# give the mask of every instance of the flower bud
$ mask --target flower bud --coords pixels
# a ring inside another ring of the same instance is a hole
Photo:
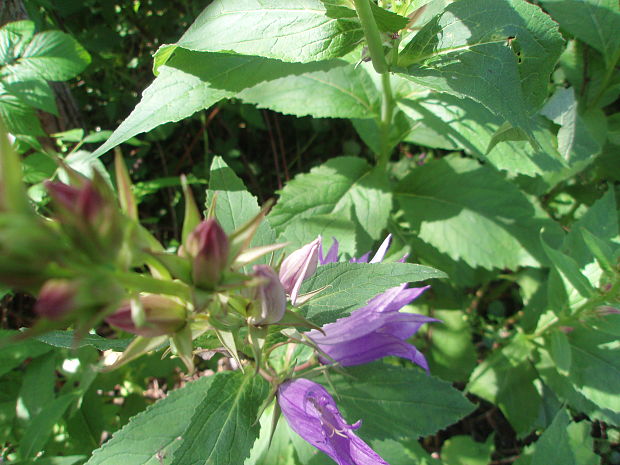
[[[96,217],[103,207],[104,203],[103,199],[93,186],[92,182],[86,180],[82,187],[78,188],[64,184],[65,183],[48,181],[44,183],[50,195],[57,204],[67,211],[84,218],[89,221],[93,221]]]
[[[227,267],[230,246],[227,235],[215,219],[209,219],[201,222],[188,236],[185,251],[193,260],[192,267],[192,276],[194,284],[202,287],[211,288],[220,282],[222,271]]]
[[[146,295],[140,297],[140,301],[143,307],[145,316],[145,325],[138,328],[132,318],[131,301],[124,301],[114,314],[105,319],[109,324],[122,330],[128,332],[146,337],[153,337],[172,334],[184,327],[186,320],[186,310],[184,306],[176,301],[169,298],[158,295]]]
[[[255,300],[250,311],[250,315],[248,322],[253,325],[259,325],[272,324],[279,321],[283,318],[286,308],[286,298],[285,291],[278,277],[273,269],[267,265],[255,265],[253,268],[255,277],[264,281],[256,287],[254,297]]]
[[[75,309],[78,291],[78,285],[76,282],[62,279],[53,279],[47,281],[42,287],[35,305],[34,310],[39,316],[52,320],[59,320],[65,317]]]
[[[286,292],[290,296],[292,305],[295,305],[302,282],[314,274],[318,264],[318,256],[321,240],[320,235],[316,240],[291,253],[282,263],[279,273],[279,278]]]

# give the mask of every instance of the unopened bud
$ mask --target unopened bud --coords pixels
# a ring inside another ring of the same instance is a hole
[[[64,184],[65,183],[46,181],[45,186],[54,201],[66,211],[73,214],[84,218],[89,221],[94,221],[104,205],[104,201],[102,197],[96,190],[91,181],[86,181],[82,187],[78,188]]]
[[[114,314],[105,319],[109,324],[122,330],[128,332],[146,337],[153,337],[173,334],[185,326],[186,320],[186,310],[184,306],[178,302],[169,298],[158,295],[146,295],[140,297],[140,302],[143,307],[145,316],[145,325],[138,327],[132,317],[131,303],[128,301],[123,302]]]
[[[78,285],[76,282],[62,279],[53,279],[46,282],[41,289],[34,310],[40,316],[52,320],[59,320],[63,318],[73,311],[76,307],[78,290]]]
[[[203,287],[212,288],[219,283],[221,276],[227,265],[230,247],[227,235],[215,219],[209,219],[201,222],[188,236],[185,251],[192,259],[192,276],[194,284]]]
[[[286,292],[290,296],[292,304],[295,305],[301,286],[302,282],[314,274],[318,264],[318,256],[321,240],[320,235],[316,240],[291,253],[282,263],[279,274],[280,280]]]
[[[253,325],[259,325],[272,324],[281,320],[285,314],[286,306],[286,298],[285,291],[278,277],[273,269],[267,265],[255,265],[253,268],[255,277],[264,281],[256,287],[253,303],[248,321]]]

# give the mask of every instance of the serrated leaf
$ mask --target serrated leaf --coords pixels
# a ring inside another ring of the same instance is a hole
[[[256,417],[259,407],[268,395],[268,384],[260,377],[255,376],[248,369],[246,374],[235,372],[220,373],[213,382],[206,396],[196,407],[190,423],[183,436],[183,443],[174,453],[173,465],[201,464],[218,465],[239,465],[247,457],[254,442],[258,436],[260,427]]]
[[[537,237],[542,226],[555,232],[558,228],[548,219],[511,183],[503,178],[498,172],[471,159],[459,158],[443,158],[417,168],[400,182],[395,191],[395,196],[413,230],[418,232],[418,237],[456,260],[461,259],[472,266],[480,266],[488,269],[497,268],[514,269],[519,266],[536,265],[547,261]]]
[[[470,99],[464,99],[441,93],[431,93],[425,96],[399,97],[399,106],[411,121],[410,131],[403,139],[418,144],[451,150],[461,149],[481,160],[487,160],[498,169],[533,176],[549,171],[556,171],[564,167],[565,163],[552,143],[554,136],[544,125],[544,121],[533,123],[533,134],[541,147],[535,149],[526,141],[505,141],[497,144],[489,151],[487,150],[502,120],[482,106]]]
[[[403,263],[377,263],[373,264],[355,263],[336,263],[318,267],[316,273],[302,284],[302,294],[325,287],[326,289],[301,308],[303,315],[317,325],[322,325],[348,315],[354,310],[363,306],[373,297],[388,289],[407,282],[416,282],[428,279],[447,277],[442,272],[426,266]]]
[[[485,106],[494,113],[504,118],[514,126],[523,129],[531,136],[532,127],[529,121],[531,110],[540,106],[547,95],[547,82],[562,49],[563,41],[556,24],[537,7],[522,0],[462,0],[451,4],[441,13],[423,27],[400,54],[399,64],[406,67],[406,76],[413,81],[438,91],[462,97],[468,97]]]
[[[180,446],[182,436],[190,422],[195,409],[209,392],[211,384],[221,375],[217,374],[209,377],[203,377],[169,393],[167,397],[158,401],[139,414],[131,418],[128,424],[118,431],[100,448],[94,451],[87,465],[118,465],[119,456],[123,458],[123,465],[161,465],[160,457],[165,458],[168,465],[171,461],[173,451]]]
[[[356,225],[350,220],[335,214],[328,215],[316,215],[306,218],[297,218],[289,223],[287,227],[279,237],[279,240],[292,243],[285,249],[289,253],[304,245],[313,241],[318,235],[322,236],[325,250],[327,249],[333,238],[339,241],[339,252],[342,254],[348,254],[352,256],[357,252],[358,248],[355,237],[356,229]]]
[[[474,407],[463,395],[448,383],[435,378],[415,369],[408,369],[386,365],[381,363],[375,363],[348,368],[345,375],[335,374],[330,375],[330,383],[325,386],[332,390],[339,407],[350,424],[362,418],[362,426],[358,432],[360,436],[375,439],[385,439],[406,438],[429,435],[457,421],[473,411]]]
[[[608,66],[612,66],[618,59],[620,52],[620,37],[617,32],[620,28],[620,6],[616,0],[542,0],[542,4],[552,17],[560,23],[560,27],[588,44],[602,53]]]
[[[384,169],[380,167],[373,167],[363,160],[355,157],[339,157],[330,160],[324,164],[311,170],[310,173],[298,175],[280,192],[280,199],[269,215],[270,222],[276,231],[281,232],[294,220],[311,217],[315,215],[335,214],[359,224],[362,230],[357,233],[363,239],[363,233],[377,241],[386,227],[392,204],[391,188]],[[366,247],[370,247],[372,241],[365,240]],[[358,245],[363,246],[360,242],[358,236]]]

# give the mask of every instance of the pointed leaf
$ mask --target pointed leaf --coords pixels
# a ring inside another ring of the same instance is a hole
[[[211,385],[207,394],[197,406],[188,427],[184,433],[182,444],[174,453],[174,458],[171,465],[240,465],[249,454],[252,445],[258,436],[260,427],[256,417],[259,407],[268,394],[268,385],[264,379],[254,376],[249,369],[246,374],[239,372],[220,372]]]

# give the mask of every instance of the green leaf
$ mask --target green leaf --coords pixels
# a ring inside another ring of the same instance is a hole
[[[504,118],[515,127],[521,128],[531,135],[532,126],[529,120],[530,114],[540,106],[547,95],[548,80],[562,49],[563,42],[556,24],[537,7],[522,0],[462,0],[451,4],[418,32],[401,53],[398,64],[406,67],[407,77],[413,81],[441,92],[445,92],[460,97],[468,97],[485,106],[494,113]]]
[[[491,455],[493,448],[492,434],[485,443],[475,442],[471,436],[456,436],[447,440],[442,447],[441,454],[442,460],[445,465],[488,465],[491,461]]]
[[[577,162],[589,159],[600,153],[602,147],[591,134],[583,119],[578,113],[578,103],[575,97],[573,88],[560,88],[556,92],[541,110],[541,114],[547,117],[555,123],[561,126],[557,134],[558,144],[558,151],[563,158],[570,162]]]
[[[472,266],[480,266],[488,269],[497,268],[515,269],[519,266],[537,265],[547,261],[537,237],[540,228],[545,227],[557,232],[557,227],[547,218],[511,183],[503,178],[498,172],[471,159],[450,157],[428,163],[417,168],[400,182],[395,191],[395,196],[412,228],[420,238],[456,260],[461,259]]]
[[[301,309],[304,316],[317,325],[321,325],[331,322],[348,315],[354,310],[363,306],[372,298],[390,288],[409,282],[417,282],[428,279],[447,277],[442,272],[426,266],[403,263],[378,263],[374,264],[358,263],[338,263],[320,266],[312,277],[306,280],[302,286],[302,293],[308,292],[325,287],[325,290],[313,298],[305,305]]]
[[[279,240],[292,243],[284,250],[289,253],[304,245],[313,241],[317,236],[321,235],[323,239],[323,250],[326,252],[329,248],[333,238],[339,241],[339,253],[354,256],[359,249],[355,238],[356,230],[356,226],[351,220],[344,218],[336,214],[328,214],[326,215],[316,215],[306,218],[297,218],[289,223],[283,233],[279,236]]]
[[[308,0],[293,3],[288,0],[216,0],[205,9],[176,44],[164,46],[155,54],[155,69],[165,62],[174,47],[182,47],[189,50],[214,52],[231,51],[246,55],[255,55],[278,59],[288,62],[305,62],[329,59],[342,56],[350,51],[359,43],[363,36],[359,22],[351,16],[349,9],[330,6],[328,2],[317,0]]]
[[[408,438],[429,435],[457,421],[473,411],[474,407],[463,395],[448,383],[435,378],[415,369],[408,369],[377,363],[347,369],[345,375],[337,374],[330,375],[330,383],[325,383],[328,389],[332,387],[338,403],[349,423],[362,419],[362,427],[358,431],[361,437],[380,439]]]
[[[225,162],[221,157],[214,157],[210,170],[209,189],[207,193],[207,206],[209,205],[213,196],[217,195],[216,206],[216,216],[224,231],[229,234],[242,226],[256,216],[261,211],[256,198],[248,192],[243,182]],[[263,219],[252,241],[251,246],[255,247],[274,243],[276,235],[267,221]]]
[[[30,32],[17,38],[15,33],[3,29],[0,33],[0,55],[3,62],[3,75],[15,82],[36,79],[58,81],[66,80],[72,78],[82,71],[90,62],[90,55],[71,35],[58,31],[47,31],[31,36]]]
[[[259,433],[259,425],[256,417],[260,405],[268,395],[268,385],[262,378],[256,376],[248,370],[247,374],[236,372],[220,373],[212,384],[207,394],[198,405],[184,434],[182,444],[174,453],[173,465],[199,464],[220,465],[236,465],[243,463]]]
[[[530,465],[547,465],[551,463],[558,463],[569,465],[577,465],[575,458],[570,446],[567,431],[570,419],[565,410],[560,410],[550,427],[545,431],[535,444],[533,454]]]
[[[372,240],[379,240],[386,227],[392,204],[391,188],[384,169],[380,167],[373,167],[363,160],[355,157],[339,157],[330,160],[324,164],[311,170],[310,173],[298,175],[280,192],[280,199],[269,215],[270,222],[276,231],[281,232],[293,221],[318,215],[333,214],[353,221],[362,228],[358,232],[358,246],[371,245]]]
[[[158,465],[162,462],[157,457],[165,457],[169,460],[172,456],[173,451],[181,445],[179,438],[183,435],[189,424],[195,409],[210,391],[211,385],[221,375],[217,374],[209,377],[203,377],[169,393],[168,396],[152,405],[131,419],[128,424],[114,434],[112,438],[100,448],[94,451],[87,465],[118,465],[119,457],[123,457],[123,465]]]
[[[19,453],[20,457],[25,459],[34,457],[45,445],[52,433],[54,425],[59,422],[69,407],[77,398],[75,394],[71,393],[60,396],[47,405],[41,410],[40,414],[31,420],[23,435],[19,448]]]
[[[25,359],[37,357],[51,350],[51,347],[34,340],[25,340],[18,342],[14,342],[0,348],[0,376],[4,375],[20,365]],[[0,330],[0,342],[5,343],[5,340],[20,333],[16,331]]]
[[[56,370],[56,354],[52,352],[36,358],[28,364],[24,375],[17,406],[17,411],[18,417],[22,420],[31,420],[40,414],[43,409],[54,400],[54,392],[56,381],[55,368]]]
[[[620,385],[620,359],[619,355],[620,343],[615,335],[597,330],[578,326],[568,336],[571,348],[572,361],[569,376],[576,387],[584,396],[602,408],[618,412],[620,408],[620,398],[617,394],[616,386]]]
[[[608,67],[613,66],[620,56],[620,37],[617,32],[620,28],[620,6],[616,0],[542,0],[542,4],[552,17],[560,23],[560,27],[599,51],[604,57]]]
[[[398,98],[400,107],[410,121],[410,131],[403,139],[417,144],[452,150],[461,149],[479,159],[488,161],[500,170],[532,176],[548,171],[556,171],[565,166],[565,162],[561,157],[552,143],[554,136],[544,125],[545,121],[542,117],[533,129],[534,136],[540,143],[540,148],[536,149],[526,141],[506,141],[498,144],[489,151],[487,149],[495,133],[502,123],[502,119],[470,99],[459,98],[446,94],[426,92],[427,95],[402,96]]]
[[[501,350],[493,353],[475,369],[471,376],[467,387],[468,391],[498,405],[517,433],[521,435],[529,433],[533,424],[537,418],[541,402],[541,398],[533,383],[536,378],[536,372],[529,361],[528,358],[532,349],[531,343],[522,338],[515,338],[512,342]]]
[[[237,97],[248,103],[254,103],[260,108],[268,108],[286,114],[301,116],[311,115],[315,117],[346,118],[378,118],[380,114],[380,98],[378,90],[363,66],[345,65],[322,71],[309,72],[297,75],[291,75],[277,79],[266,81],[240,92]]]
[[[100,350],[112,350],[120,352],[126,349],[129,344],[132,340],[131,338],[117,339],[104,338],[96,334],[88,334],[76,342],[74,331],[65,331],[55,330],[36,337],[35,339],[51,346],[70,349],[88,346],[94,347]]]
[[[190,116],[199,110],[207,108],[225,98],[230,98],[244,90],[265,81],[319,71],[327,71],[331,69],[347,66],[346,62],[335,60],[311,64],[283,63],[277,60],[253,56],[246,56],[223,53],[192,52],[178,47],[169,57],[165,66],[161,66],[157,77],[143,93],[140,102],[106,142],[93,153],[93,157],[97,157],[119,144],[126,141],[136,135],[150,130],[164,123],[175,122]],[[252,95],[258,101],[258,95]]]

